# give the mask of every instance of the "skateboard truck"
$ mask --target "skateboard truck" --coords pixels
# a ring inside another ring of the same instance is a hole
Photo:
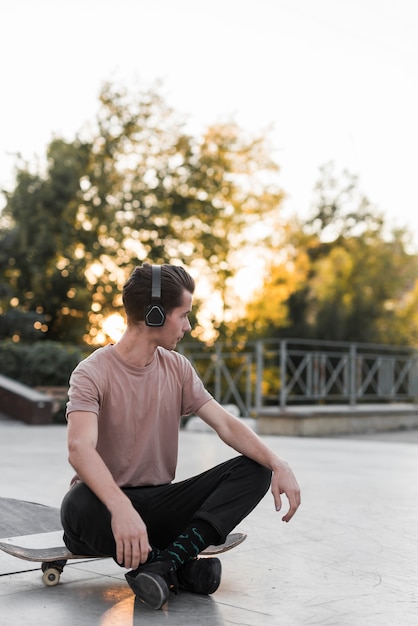
[[[42,579],[44,584],[47,586],[54,586],[58,584],[60,580],[60,577],[67,562],[67,560],[59,560],[61,561],[47,562],[43,562],[41,565],[41,569],[43,573]]]

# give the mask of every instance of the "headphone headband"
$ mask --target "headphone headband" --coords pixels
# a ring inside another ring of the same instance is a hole
[[[155,300],[160,301],[161,297],[161,265],[152,265],[152,277],[151,294],[151,298],[153,302]]]
[[[145,314],[145,322],[147,326],[154,327],[160,327],[164,325],[166,319],[166,315],[164,309],[160,303],[161,297],[161,279],[162,271],[160,265],[152,265],[151,269],[152,271],[151,278],[152,276],[151,291],[151,302],[146,309]]]

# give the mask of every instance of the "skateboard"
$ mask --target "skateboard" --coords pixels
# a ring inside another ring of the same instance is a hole
[[[19,536],[4,538],[0,541],[0,550],[8,554],[27,561],[41,563],[42,579],[46,586],[54,586],[58,584],[67,561],[97,559],[106,557],[87,555],[76,555],[69,551],[62,539],[63,531],[59,519],[59,509],[25,501],[0,498],[0,515],[3,519],[4,524],[0,523],[0,537],[6,528],[11,528],[11,522],[10,515],[16,513],[37,514],[39,518],[25,519],[18,519],[15,524],[14,531],[21,532]],[[220,554],[230,550],[241,544],[247,537],[246,533],[238,532],[229,534],[223,544],[209,546],[200,554],[206,556]]]

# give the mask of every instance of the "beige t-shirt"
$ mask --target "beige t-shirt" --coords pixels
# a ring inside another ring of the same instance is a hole
[[[67,415],[73,411],[88,411],[98,415],[98,439],[97,450],[111,472],[116,483],[121,487],[164,484],[174,480],[177,462],[179,422],[181,417],[195,412],[212,397],[206,389],[188,360],[179,353],[158,348],[151,363],[144,367],[138,367],[125,362],[110,345],[99,349],[76,366],[70,378],[69,399],[67,406]],[[75,476],[73,482],[79,480]]]

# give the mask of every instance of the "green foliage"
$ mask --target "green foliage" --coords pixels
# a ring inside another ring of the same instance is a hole
[[[18,165],[14,190],[5,194],[6,205],[0,217],[0,339],[12,338],[14,342],[38,342],[45,347],[52,341],[74,345],[103,343],[101,324],[109,314],[122,310],[120,290],[133,267],[142,261],[184,263],[224,307],[219,314],[207,314],[218,337],[228,342],[273,337],[288,337],[418,345],[418,316],[417,257],[407,252],[407,234],[401,230],[387,233],[383,218],[358,189],[358,180],[347,172],[337,178],[330,163],[322,168],[311,216],[303,222],[280,223],[276,213],[283,196],[277,184],[278,165],[271,158],[266,136],[248,137],[233,123],[208,127],[201,137],[193,137],[184,131],[183,124],[155,89],[136,94],[106,83],[99,97],[99,110],[89,138],[55,139],[48,146],[46,167],[34,173],[25,162]],[[253,253],[256,247],[266,262],[266,279],[239,320],[233,312],[238,303],[229,286],[237,265],[237,254]],[[13,343],[3,362],[14,371]],[[48,379],[57,373],[48,370],[48,356],[39,357]],[[202,337],[199,312],[193,338]],[[28,358],[25,368],[32,378],[36,375]]]
[[[68,142],[57,138],[49,144],[45,172],[32,173],[26,164],[20,164],[17,170],[15,190],[6,194],[7,203],[0,221],[0,291],[0,338],[42,338],[71,343],[92,342],[105,316],[121,307],[120,288],[132,268],[142,261],[182,263],[209,277],[211,288],[227,296],[226,283],[231,273],[231,252],[245,240],[251,227],[277,208],[283,196],[275,181],[278,168],[269,155],[266,137],[249,138],[234,124],[212,126],[200,137],[193,138],[183,131],[183,125],[157,92],[152,90],[136,95],[106,83],[102,89],[98,114],[90,138]],[[30,321],[24,324],[19,315],[31,315]]]
[[[246,322],[247,338],[292,337],[311,339],[417,345],[418,323],[415,306],[418,292],[416,282],[418,258],[407,251],[408,240],[404,231],[386,232],[383,218],[359,191],[356,179],[345,172],[340,182],[334,177],[331,166],[322,169],[322,177],[317,186],[316,205],[310,218],[293,228],[279,254],[273,255],[268,275],[262,288],[247,308],[246,319],[237,327],[241,331]]]
[[[38,342],[30,344],[1,341],[0,346],[0,373],[31,387],[44,386],[67,386],[71,372],[83,356],[80,350],[73,348],[69,348],[57,342],[49,341]]]

